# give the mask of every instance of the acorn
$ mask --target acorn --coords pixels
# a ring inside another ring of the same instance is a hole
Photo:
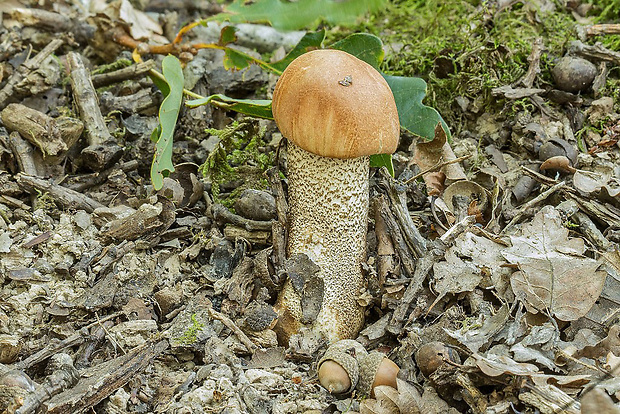
[[[456,363],[460,363],[460,358],[456,352],[441,342],[430,342],[421,346],[417,351],[415,355],[415,359],[418,366],[423,375],[428,378],[441,366],[447,362],[444,361],[448,360]]]
[[[318,375],[319,381],[330,393],[337,394],[342,394],[350,392],[357,387],[360,374],[360,359],[366,356],[367,352],[363,346],[358,342],[353,340],[345,339],[336,342],[329,347],[318,363]]]
[[[381,385],[387,385],[397,389],[396,377],[400,369],[397,364],[392,361],[382,353],[377,351],[373,351],[361,359],[360,364],[360,378],[357,388],[361,396],[365,396],[369,395],[374,398],[374,387]]]

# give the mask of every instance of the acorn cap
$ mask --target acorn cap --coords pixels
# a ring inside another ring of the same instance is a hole
[[[329,347],[317,365],[317,371],[319,371],[323,363],[327,361],[333,361],[340,365],[345,371],[349,377],[350,385],[347,389],[342,390],[336,393],[346,393],[351,391],[356,388],[360,376],[359,369],[359,361],[367,355],[367,352],[363,346],[358,342],[353,340],[345,339],[336,342]],[[325,386],[320,377],[321,384]]]
[[[377,371],[381,363],[386,356],[382,353],[377,351],[372,351],[360,361],[360,380],[357,388],[360,394],[364,396],[370,396],[372,391],[373,385]]]
[[[320,49],[303,54],[290,63],[277,82],[273,95],[272,108],[274,119],[282,135],[303,149],[320,156],[345,159],[377,154],[392,153],[396,150],[400,134],[400,127],[397,109],[391,89],[381,74],[369,64],[343,51],[327,49]]]

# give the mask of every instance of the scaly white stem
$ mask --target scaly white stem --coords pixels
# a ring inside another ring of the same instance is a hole
[[[288,146],[289,214],[288,257],[304,252],[320,269],[319,276],[324,280],[324,292],[321,310],[311,328],[322,333],[331,342],[341,339],[355,337],[363,325],[365,309],[357,303],[360,292],[365,285],[361,265],[366,258],[366,240],[369,194],[369,157],[338,159],[319,156],[306,151],[290,142]],[[280,316],[277,329],[282,340],[286,341],[302,325],[300,321],[302,313],[300,297],[287,280],[275,306]]]

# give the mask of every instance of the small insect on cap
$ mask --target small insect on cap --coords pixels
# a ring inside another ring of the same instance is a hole
[[[305,150],[320,156],[345,159],[377,154],[393,153],[397,148],[400,131],[399,119],[393,95],[387,83],[380,73],[369,64],[343,51],[327,49],[322,49],[303,54],[290,63],[277,82],[273,95],[272,109],[275,121],[283,136]]]

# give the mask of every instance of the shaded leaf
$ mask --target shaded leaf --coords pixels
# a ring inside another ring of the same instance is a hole
[[[482,278],[481,271],[470,263],[464,261],[456,255],[455,250],[452,248],[447,251],[445,257],[447,260],[433,264],[434,282],[433,286],[438,295],[431,308],[442,298],[449,293],[457,293],[473,291],[479,284]]]
[[[597,270],[600,265],[599,261],[583,256],[585,249],[584,240],[579,238],[568,239],[568,230],[562,226],[562,219],[558,211],[551,206],[547,206],[536,215],[530,224],[523,227],[521,236],[511,236],[512,247],[504,250],[502,254],[510,262],[518,265],[519,270],[512,275],[511,284],[516,296],[525,302],[528,309],[532,312],[548,310],[551,314],[565,321],[575,320],[587,314],[601,294],[606,276],[606,272]]]
[[[353,55],[369,64],[378,70],[379,68],[379,64],[383,61],[384,55],[382,41],[376,36],[366,33],[355,33],[331,45],[330,48],[344,51]]]
[[[232,48],[227,47],[225,50],[225,54],[223,63],[225,70],[240,70],[245,68],[256,62],[256,60],[247,54]]]
[[[271,100],[234,99],[222,94],[215,94],[204,98],[187,101],[186,105],[192,108],[210,103],[214,105],[227,110],[231,110],[251,116],[268,119],[273,119],[271,108]]]
[[[151,169],[151,180],[155,189],[158,190],[163,187],[163,180],[170,172],[174,171],[174,167],[172,163],[172,154],[173,134],[175,129],[183,94],[183,85],[184,79],[183,74],[179,60],[173,56],[169,55],[162,61],[162,71],[167,84],[169,88],[169,92],[162,103],[159,110],[159,125],[154,132],[151,138],[156,141],[155,152]]]
[[[538,368],[534,365],[526,363],[519,363],[506,356],[501,356],[493,354],[489,354],[487,358],[475,352],[472,356],[476,360],[476,364],[481,371],[485,374],[492,377],[496,377],[504,374],[508,374],[520,376],[530,376],[538,372]]]
[[[212,17],[211,20],[223,21],[227,20],[233,23],[248,22],[268,22],[275,28],[283,30],[296,30],[316,25],[319,20],[323,20],[332,25],[343,25],[355,23],[358,17],[366,13],[378,10],[385,5],[386,0],[346,0],[342,1],[322,0],[301,0],[293,2],[280,0],[257,0],[251,3],[244,0],[236,0],[229,4],[224,6],[224,12]]]

